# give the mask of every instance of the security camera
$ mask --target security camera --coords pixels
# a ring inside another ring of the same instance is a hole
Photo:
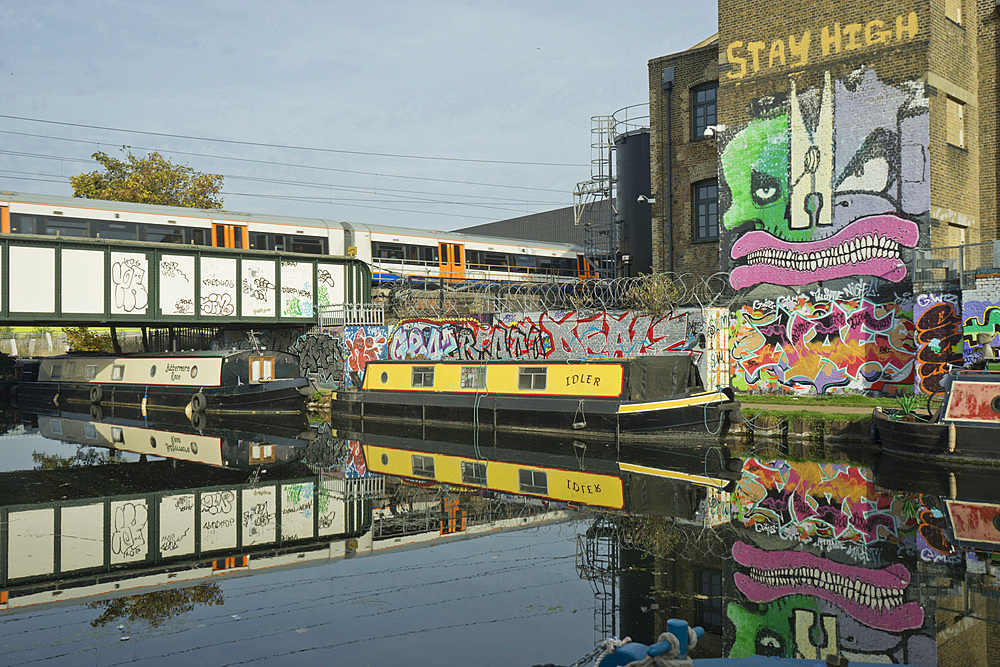
[[[710,138],[715,137],[716,133],[724,131],[727,125],[721,124],[719,125],[710,125],[705,128],[703,135],[706,138]]]
[[[641,203],[645,203],[654,204],[655,202],[655,197],[652,197],[644,195],[639,195],[637,198],[637,202]]]

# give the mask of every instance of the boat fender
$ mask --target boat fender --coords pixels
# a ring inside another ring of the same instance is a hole
[[[103,407],[99,404],[95,403],[90,406],[90,416],[92,420],[100,422],[104,419],[104,412]]]
[[[90,390],[90,402],[96,404],[101,402],[103,398],[103,391],[102,387],[98,386],[93,386]]]
[[[203,392],[199,391],[192,396],[191,401],[191,407],[194,412],[203,412],[207,406],[207,398]]]
[[[199,431],[203,430],[207,425],[208,419],[206,415],[202,412],[193,412],[190,418],[193,428]]]
[[[954,452],[956,447],[956,428],[954,423],[949,423],[948,428],[948,452]]]

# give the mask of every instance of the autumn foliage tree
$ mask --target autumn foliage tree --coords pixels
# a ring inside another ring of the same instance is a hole
[[[96,152],[91,156],[104,168],[70,177],[70,181],[76,197],[93,199],[200,208],[221,208],[223,202],[221,194],[223,175],[198,172],[186,165],[175,165],[155,151],[139,157],[124,147],[125,160],[114,158],[103,152]]]

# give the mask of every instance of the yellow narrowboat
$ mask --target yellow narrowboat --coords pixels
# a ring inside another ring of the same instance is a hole
[[[338,392],[333,410],[352,417],[402,419],[464,424],[490,430],[570,431],[615,436],[680,430],[712,434],[724,438],[740,406],[729,387],[706,391],[696,366],[688,355],[586,361],[510,360],[482,362],[410,360],[406,361],[373,361],[367,365],[361,389]]]

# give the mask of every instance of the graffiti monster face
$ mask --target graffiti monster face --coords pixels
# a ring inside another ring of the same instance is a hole
[[[799,95],[792,82],[786,115],[752,121],[728,142],[720,161],[733,201],[723,217],[724,226],[740,234],[729,251],[734,263],[730,281],[736,289],[762,283],[793,286],[857,275],[871,275],[897,283],[906,277],[906,267],[900,255],[902,249],[916,247],[919,235],[918,226],[904,215],[920,214],[928,209],[926,154],[926,99],[916,87],[906,92],[881,84],[872,72],[864,70],[836,83],[836,92],[828,72],[822,90]]]

